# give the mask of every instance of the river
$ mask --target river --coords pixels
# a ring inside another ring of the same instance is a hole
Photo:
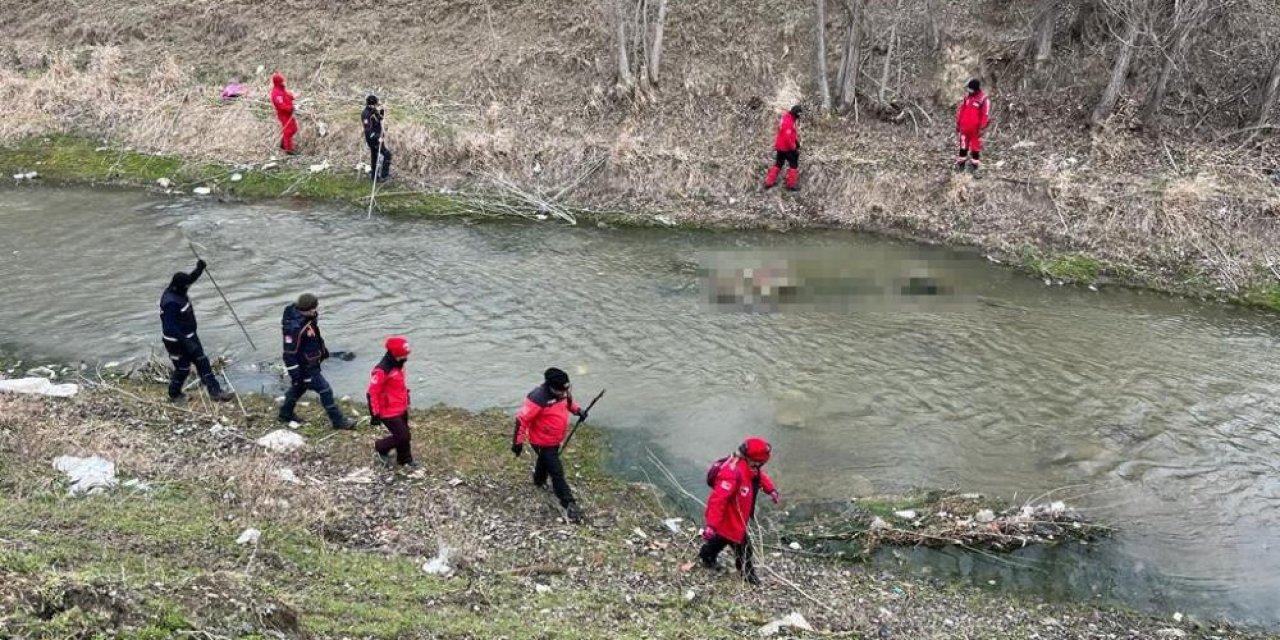
[[[1087,547],[1015,554],[1011,564],[967,553],[901,553],[904,570],[961,577],[981,586],[1111,601],[1271,626],[1280,624],[1280,431],[1274,320],[1267,314],[1128,290],[1047,286],[968,252],[897,244],[841,232],[780,233],[618,229],[545,223],[367,219],[358,212],[303,203],[233,204],[108,190],[13,188],[0,191],[0,346],[39,361],[120,362],[160,350],[157,300],[172,271],[193,267],[186,237],[196,241],[260,349],[251,351],[207,279],[192,288],[204,343],[212,353],[234,357],[233,378],[239,388],[279,392],[280,382],[262,366],[277,361],[282,307],[306,290],[321,297],[321,324],[331,348],[357,351],[356,362],[331,362],[325,369],[339,393],[358,397],[385,335],[404,332],[416,349],[410,367],[415,404],[514,408],[550,364],[568,369],[581,396],[610,389],[594,416],[614,433],[620,468],[637,473],[651,449],[696,493],[706,465],[750,433],[770,438],[777,452],[770,467],[787,500],[827,500],[914,487],[941,487],[1023,498],[1052,490],[1121,530],[1115,537]],[[740,274],[770,287],[763,302],[711,305],[702,265],[742,281]],[[951,289],[942,297],[893,295],[899,278],[923,274]],[[775,304],[778,285],[819,293],[804,304]]]

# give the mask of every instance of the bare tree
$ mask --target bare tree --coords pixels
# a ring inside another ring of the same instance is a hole
[[[845,6],[849,22],[844,52],[837,80],[839,95],[839,103],[841,107],[847,107],[854,102],[856,95],[856,85],[862,57],[862,0],[845,0]]]
[[[1174,72],[1184,59],[1187,46],[1192,32],[1202,26],[1209,8],[1209,2],[1205,0],[1173,0],[1165,6],[1170,12],[1168,19],[1168,28],[1163,39],[1156,40],[1163,58],[1160,71],[1150,87],[1143,109],[1141,119],[1144,128],[1155,130],[1159,125],[1159,117],[1168,92],[1169,83]]]
[[[1110,79],[1090,117],[1091,124],[1096,127],[1103,123],[1113,112],[1127,79],[1141,30],[1141,24],[1136,11],[1132,10],[1143,0],[1132,0],[1130,10],[1120,14],[1125,24],[1124,35],[1118,36],[1120,48],[1112,68]]]
[[[1021,58],[1033,58],[1035,69],[1040,69],[1051,59],[1053,42],[1059,10],[1062,0],[1041,0],[1037,6],[1033,23],[1033,34],[1026,42],[1020,55]]]
[[[658,0],[657,16],[654,28],[654,35],[652,47],[650,52],[649,75],[651,84],[657,86],[659,79],[659,70],[662,52],[663,36],[667,7],[667,0]]]
[[[629,4],[628,0],[614,0],[617,42],[618,66],[616,86],[622,91],[629,92],[634,85],[628,51],[629,47],[629,41],[627,29],[628,17],[627,5]]]
[[[886,94],[889,81],[890,70],[895,48],[895,43],[897,39],[897,32],[902,9],[903,0],[897,0],[897,4],[894,13],[894,17],[888,38],[888,42],[886,46],[886,53],[884,58],[878,96],[878,101],[883,104],[886,102]]]
[[[615,21],[617,52],[617,78],[615,93],[639,98],[658,85],[668,0],[611,0],[610,4],[613,9],[611,18]],[[651,15],[654,11],[652,35],[650,31]]]
[[[1275,109],[1277,100],[1280,100],[1280,51],[1277,51],[1266,83],[1262,101],[1259,107],[1256,126],[1265,127],[1270,124],[1271,116]]]
[[[819,90],[822,102],[822,109],[829,112],[832,107],[832,99],[828,79],[825,31],[826,21],[826,0],[816,0],[816,62]]]
[[[926,27],[928,39],[928,45],[931,51],[940,51],[942,43],[942,36],[939,24],[937,0],[925,0],[926,20]]]

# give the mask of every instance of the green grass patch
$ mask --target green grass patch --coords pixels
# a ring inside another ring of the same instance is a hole
[[[1095,282],[1104,271],[1104,264],[1099,260],[1083,254],[1075,253],[1032,256],[1028,261],[1028,267],[1039,276],[1064,281],[1085,284]]]

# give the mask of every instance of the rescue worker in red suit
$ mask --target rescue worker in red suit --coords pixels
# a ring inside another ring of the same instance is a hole
[[[408,421],[410,397],[403,368],[411,351],[407,339],[402,336],[392,336],[385,341],[386,353],[372,371],[367,394],[372,424],[384,424],[390,433],[388,437],[378,440],[375,444],[375,452],[378,459],[384,466],[391,466],[390,452],[395,449],[397,465],[413,468],[418,466],[413,459],[411,449],[411,436]]]
[[[584,420],[588,417],[586,411],[573,400],[568,373],[553,366],[544,372],[544,383],[528,393],[522,407],[516,414],[511,452],[517,457],[521,455],[526,441],[530,444],[537,457],[533,473],[533,485],[544,489],[549,478],[556,497],[566,512],[568,519],[575,524],[582,522],[582,513],[568,485],[560,457],[560,448],[568,432],[569,415],[575,415]]]
[[[765,183],[765,188],[769,189],[776,185],[779,174],[784,164],[788,165],[785,179],[786,189],[793,191],[798,190],[798,165],[800,146],[796,126],[796,122],[802,111],[801,105],[796,105],[782,115],[775,138],[775,165],[769,169]]]
[[[967,94],[959,104],[956,115],[956,130],[959,142],[959,150],[954,169],[958,172],[963,171],[968,163],[975,174],[981,166],[982,135],[989,124],[990,102],[985,93],[981,90],[979,80],[975,78],[966,83]]]
[[[776,505],[779,501],[779,494],[772,480],[762,469],[771,456],[771,446],[766,440],[752,437],[745,440],[735,454],[720,462],[718,472],[712,480],[712,489],[706,505],[705,524],[702,536],[705,541],[699,552],[699,558],[704,568],[715,571],[722,570],[716,559],[725,547],[732,546],[735,553],[735,566],[744,580],[754,585],[760,583],[754,569],[752,549],[748,533],[748,524],[754,516],[757,496],[762,489]]]
[[[285,79],[283,75],[277,72],[271,76],[273,87],[270,94],[271,101],[281,128],[281,137],[280,148],[287,154],[291,155],[296,154],[293,142],[293,137],[298,132],[298,127],[294,113],[294,95],[285,88]]]

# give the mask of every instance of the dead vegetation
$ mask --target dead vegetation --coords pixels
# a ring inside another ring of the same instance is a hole
[[[659,211],[675,223],[778,227],[824,225],[859,228],[935,242],[975,244],[995,254],[1084,252],[1110,266],[1108,273],[1175,289],[1184,281],[1205,281],[1229,294],[1278,285],[1264,250],[1280,239],[1275,222],[1280,203],[1271,164],[1277,145],[1272,126],[1277,52],[1267,34],[1278,28],[1266,2],[1246,0],[1210,7],[1192,0],[1051,0],[1014,7],[1001,3],[875,0],[827,1],[823,29],[815,30],[817,5],[784,12],[765,2],[736,3],[731,11],[716,3],[600,0],[575,12],[538,2],[499,7],[477,1],[417,3],[412,10],[365,1],[289,6],[282,21],[278,5],[247,0],[203,6],[160,0],[119,8],[116,3],[45,0],[0,9],[0,24],[12,38],[0,50],[0,97],[11,107],[0,127],[0,144],[51,132],[73,132],[107,140],[109,145],[233,163],[263,162],[275,154],[276,123],[265,100],[267,75],[278,66],[300,98],[302,164],[327,161],[337,171],[351,170],[366,157],[356,121],[364,93],[377,92],[389,106],[387,129],[401,191],[499,192],[506,195],[487,210],[568,220],[577,209]],[[952,143],[951,106],[969,76],[984,77],[995,105],[985,182],[945,174]],[[815,117],[802,119],[802,193],[787,197],[758,190],[778,110],[806,102]],[[246,83],[251,95],[231,105],[217,102],[217,90],[233,79]],[[816,33],[825,33],[827,73],[817,74]],[[820,112],[822,80],[829,80],[832,110]],[[1098,109],[1109,78],[1117,78],[1105,109]],[[1117,52],[1133,56],[1119,74]]]

